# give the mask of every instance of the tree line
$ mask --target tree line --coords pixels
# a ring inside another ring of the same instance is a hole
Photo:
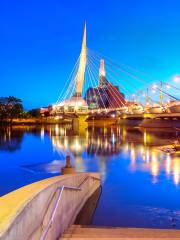
[[[0,122],[4,122],[3,121],[11,123],[15,118],[24,118],[35,117],[39,117],[41,116],[40,111],[41,110],[35,109],[29,111],[25,111],[23,105],[22,100],[13,96],[8,96],[10,97],[6,97],[0,98]]]

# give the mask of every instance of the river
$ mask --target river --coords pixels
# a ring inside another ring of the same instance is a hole
[[[176,131],[169,129],[165,131],[155,130],[141,130],[134,128],[128,129],[125,127],[116,126],[106,127],[98,127],[92,126],[87,129],[82,129],[79,131],[72,129],[71,125],[48,125],[44,126],[17,126],[0,128],[0,194],[1,196],[11,191],[30,183],[49,177],[59,175],[61,167],[65,165],[65,156],[71,155],[72,165],[80,172],[100,172],[102,177],[102,192],[92,223],[94,225],[136,227],[171,228],[175,228],[180,229],[180,156],[167,154],[159,150],[158,146],[166,145],[178,140],[180,134]]]

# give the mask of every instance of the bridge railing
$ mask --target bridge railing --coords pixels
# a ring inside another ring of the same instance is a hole
[[[56,213],[57,215],[58,208],[62,200],[62,197],[65,190],[76,191],[81,191],[83,190],[82,185],[90,179],[91,179],[95,180],[100,181],[100,179],[96,177],[92,176],[87,176],[79,185],[78,187],[74,187],[62,185],[64,186],[57,188],[56,192],[59,191],[58,197],[53,209],[51,216],[48,223],[43,230],[41,235],[40,240],[45,240],[47,237],[49,230],[52,226],[54,221],[55,221]],[[64,232],[60,229],[59,230],[60,232]],[[61,228],[61,226],[58,227]]]
[[[41,239],[52,240],[56,239],[75,221],[76,217],[87,200],[97,189],[100,185],[100,177],[98,173],[79,173],[75,174],[70,174],[46,179],[26,186],[4,196],[0,200],[0,239],[5,240],[37,240]]]

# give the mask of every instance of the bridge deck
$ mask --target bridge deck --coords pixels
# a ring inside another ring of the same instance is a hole
[[[180,118],[180,113],[147,113],[143,114],[124,114],[123,113],[122,118]]]

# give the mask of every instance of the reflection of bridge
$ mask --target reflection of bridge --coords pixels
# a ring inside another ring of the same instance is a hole
[[[120,65],[115,63],[108,58],[103,57],[86,47],[86,26],[85,24],[81,52],[79,57],[70,76],[70,80],[64,88],[56,104],[53,105],[51,111],[51,115],[61,115],[65,113],[83,115],[93,115],[106,116],[111,115],[114,111],[114,114],[126,118],[134,118],[179,117],[180,111],[180,106],[179,93],[180,89],[177,85],[180,80],[180,76],[175,76],[173,84],[160,81],[147,86],[147,82],[152,82],[152,77],[140,71],[123,64]],[[145,90],[139,90],[140,87],[145,88]],[[106,60],[106,70],[105,67],[105,58]],[[120,88],[124,93],[120,92]],[[116,80],[121,78],[121,81]]]
[[[165,172],[168,178],[172,173],[173,182],[178,185],[180,182],[180,162],[178,156],[174,155],[166,154],[158,150],[157,151],[157,146],[167,145],[171,142],[172,143],[178,139],[178,133],[175,131],[166,131],[162,132],[156,131],[147,131],[145,130],[141,131],[137,129],[127,130],[126,127],[90,127],[86,130],[84,130],[84,136],[76,136],[65,134],[63,128],[57,125],[55,128],[56,131],[51,130],[52,135],[51,136],[53,146],[60,156],[70,155],[74,162],[73,163],[77,171],[89,171],[88,164],[93,155],[93,160],[90,165],[97,161],[98,163],[98,170],[105,180],[108,169],[107,164],[109,157],[121,156],[123,158],[124,155],[130,157],[129,168],[133,171],[151,172],[153,180],[157,180],[161,172]],[[50,128],[54,128],[54,126],[50,126]],[[138,157],[142,158],[140,161]]]

